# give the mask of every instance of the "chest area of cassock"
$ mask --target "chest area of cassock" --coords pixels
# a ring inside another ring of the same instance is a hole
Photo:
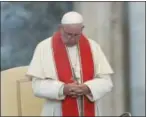
[[[56,79],[58,79],[57,73],[55,65],[55,62],[53,56],[53,50],[49,47],[45,48],[44,49],[44,50],[42,54],[42,65],[45,76],[46,77]],[[77,46],[72,46],[74,47],[68,47],[66,48],[68,57],[69,59],[70,64],[71,68],[75,69],[74,70],[75,75],[78,79],[80,83],[81,79],[80,81],[81,75],[81,66],[80,57]]]

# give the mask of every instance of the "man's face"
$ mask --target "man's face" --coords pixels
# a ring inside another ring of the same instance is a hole
[[[60,29],[63,42],[68,46],[73,46],[77,44],[82,34],[82,31],[84,26],[81,24],[70,24],[68,25],[62,25]]]

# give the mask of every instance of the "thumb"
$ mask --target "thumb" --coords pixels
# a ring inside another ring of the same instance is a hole
[[[79,84],[78,81],[74,81],[75,84]]]
[[[72,78],[71,77],[72,84],[78,84],[78,81],[77,81]]]
[[[74,81],[74,84],[79,85],[78,81]]]

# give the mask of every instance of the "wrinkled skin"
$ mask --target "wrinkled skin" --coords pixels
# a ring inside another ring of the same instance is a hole
[[[78,42],[81,36],[84,26],[81,24],[70,24],[66,25],[60,25],[59,29],[61,33],[61,37],[65,45],[70,47],[76,45]]]
[[[64,90],[63,91],[64,95],[67,95],[73,97],[78,97],[82,95],[86,95],[91,93],[89,88],[84,84],[78,84],[77,82],[73,82],[75,83],[64,84]]]

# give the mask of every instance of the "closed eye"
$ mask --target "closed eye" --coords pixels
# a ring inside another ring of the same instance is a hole
[[[74,36],[72,35],[77,36],[81,35],[82,34],[78,34],[66,33],[70,36]]]

